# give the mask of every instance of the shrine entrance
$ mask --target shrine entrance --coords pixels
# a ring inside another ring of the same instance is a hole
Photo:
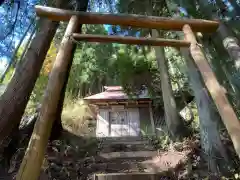
[[[48,141],[58,104],[64,84],[64,81],[67,75],[68,68],[71,67],[71,55],[75,41],[102,42],[156,46],[169,46],[177,48],[183,48],[190,53],[207,89],[208,90],[231,137],[237,154],[240,155],[240,149],[239,145],[240,139],[240,128],[239,121],[223,90],[211,68],[199,44],[196,39],[194,32],[212,33],[216,31],[219,25],[219,22],[199,19],[179,19],[137,15],[115,14],[111,14],[91,13],[71,11],[48,7],[40,6],[36,6],[36,12],[38,16],[47,18],[53,21],[69,21],[69,23],[61,43],[53,68],[52,68],[45,94],[42,104],[42,108],[40,112],[40,117],[36,123],[29,145],[17,176],[18,180],[38,179],[40,173],[45,151]],[[155,38],[144,38],[112,36],[95,35],[87,34],[80,34],[77,31],[80,24],[106,24],[154,29],[177,31],[182,31],[184,35],[184,39],[182,40]],[[111,117],[115,117],[115,115],[111,113]],[[121,114],[124,118],[125,114]],[[122,121],[121,117],[118,121]]]

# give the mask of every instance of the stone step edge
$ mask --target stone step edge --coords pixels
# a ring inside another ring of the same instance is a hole
[[[105,158],[105,159],[118,158],[130,158],[147,157],[153,157],[158,155],[158,152],[156,151],[129,151],[125,152],[117,152],[103,153],[99,153],[99,156]]]
[[[102,141],[101,144],[104,145],[114,145],[118,144],[129,145],[146,145],[144,144],[149,145],[150,144],[149,141]]]
[[[117,180],[121,179],[130,180],[159,180],[159,178],[163,178],[164,176],[164,179],[167,178],[169,179],[170,177],[172,180],[173,176],[171,173],[167,172],[153,173],[155,172],[131,172],[129,173],[103,173],[99,174],[97,173],[93,175],[93,179],[98,180]]]

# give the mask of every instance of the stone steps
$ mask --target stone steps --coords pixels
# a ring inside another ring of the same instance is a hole
[[[147,138],[137,137],[127,137],[129,138],[123,137],[114,138],[111,137],[100,140],[99,147],[102,150],[100,151],[105,153],[109,152],[113,152],[122,151],[126,152],[133,151],[154,151],[155,149],[152,145]]]
[[[97,140],[101,143],[99,144],[108,145],[114,145],[118,144],[129,145],[129,144],[136,145],[149,144],[149,140],[148,138],[134,137],[127,137],[129,138],[123,137],[110,137],[106,138],[101,138]]]
[[[121,172],[125,173],[136,172],[150,172],[144,169],[147,169],[145,168],[144,168],[141,162],[127,161],[123,161],[125,162],[116,162],[102,163],[92,164],[85,168],[88,169],[88,173],[90,170],[92,174],[92,172],[98,173],[96,172],[108,173]]]
[[[137,162],[142,162],[147,160],[151,160],[152,158],[158,154],[157,151],[130,151],[128,152],[115,152],[103,153],[99,153],[98,156],[92,157],[86,159],[85,162],[92,163],[109,163],[113,162],[116,163],[120,163],[128,161]]]
[[[128,140],[115,141],[103,140],[101,143],[101,144],[106,145],[115,145],[119,144],[128,145],[128,144],[137,145],[149,144],[149,141],[145,140],[139,141],[134,141],[130,140],[126,141]]]
[[[113,159],[117,159],[122,158],[122,159],[131,158],[151,158],[158,155],[157,151],[131,151],[127,152],[116,152],[104,153],[100,153],[99,156],[105,159],[109,159],[109,160]]]
[[[68,164],[75,163],[79,164],[84,163],[88,164],[101,163],[110,163],[114,162],[115,163],[120,163],[128,161],[136,162],[134,161],[141,162],[152,159],[152,157],[149,153],[148,155],[143,153],[142,154],[137,152],[134,156],[133,152],[125,152],[127,153],[121,152],[113,152],[111,153],[101,153],[100,155],[92,157],[88,157],[80,160],[73,160],[72,157],[65,157],[63,161],[61,158],[61,157],[52,156],[48,156],[47,158],[49,162],[53,162],[61,164]],[[146,153],[149,151],[145,151]],[[151,154],[153,154],[152,152]]]
[[[154,151],[155,149],[152,145],[146,144],[114,144],[110,145],[102,144],[101,147],[101,151],[102,153],[115,152],[120,152],[124,151],[122,152],[137,151],[139,150],[144,151]]]
[[[158,154],[154,147],[151,144],[148,138],[144,137],[108,137],[99,139],[100,152],[98,156],[94,157],[94,163],[90,164],[91,159],[89,162],[89,166],[87,168],[89,172],[94,173],[95,171],[95,180],[118,180],[122,179],[127,180],[156,180],[160,178],[154,173],[148,173],[153,172],[151,168],[144,166],[146,161],[154,159],[152,158],[158,155]],[[102,174],[98,174],[99,171]]]
[[[95,180],[169,180],[174,178],[170,175],[161,173],[162,174],[150,173],[109,173],[107,174],[95,174],[94,177]]]
[[[146,137],[139,137],[131,136],[127,136],[125,137],[106,137],[98,138],[98,140],[107,141],[117,142],[120,141],[139,141],[148,140],[148,138]]]

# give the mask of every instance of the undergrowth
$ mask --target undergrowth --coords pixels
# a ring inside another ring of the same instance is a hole
[[[95,135],[94,127],[94,123],[96,123],[96,110],[94,106],[91,106],[84,101],[83,100],[80,100],[69,103],[67,103],[64,107],[62,114],[62,124],[64,129],[76,135],[82,136],[86,135],[91,136],[91,135]],[[93,123],[93,127],[92,125]]]

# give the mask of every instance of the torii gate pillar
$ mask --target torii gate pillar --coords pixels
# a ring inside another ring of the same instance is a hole
[[[71,55],[73,48],[74,43],[70,38],[71,34],[76,32],[79,25],[77,16],[72,16],[67,27],[66,31],[61,43],[60,48],[50,75],[46,91],[44,96],[39,118],[36,123],[31,137],[30,142],[18,173],[16,179],[19,180],[37,180],[40,174],[41,168],[42,163],[50,134],[53,122],[55,120],[55,116],[59,100],[61,95],[61,91],[64,87],[64,83],[69,65],[72,60]]]

